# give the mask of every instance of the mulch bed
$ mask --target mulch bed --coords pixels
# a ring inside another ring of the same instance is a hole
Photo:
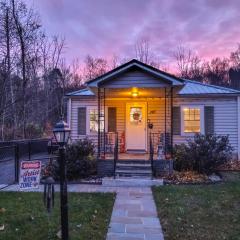
[[[240,161],[238,160],[232,160],[220,166],[217,170],[221,171],[222,170],[227,170],[240,171]]]
[[[171,175],[164,177],[163,176],[164,184],[169,185],[171,184],[176,185],[182,185],[191,184],[189,185],[196,184],[208,184],[213,183],[208,177],[208,176],[204,174],[200,174],[196,172],[191,171],[187,171],[181,172],[173,171],[175,172]]]

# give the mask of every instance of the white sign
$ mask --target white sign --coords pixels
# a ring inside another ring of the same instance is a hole
[[[21,162],[20,173],[19,186],[22,190],[35,188],[39,188],[40,179],[41,167],[41,161],[23,161]]]

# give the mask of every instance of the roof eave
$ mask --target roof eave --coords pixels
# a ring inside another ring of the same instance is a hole
[[[194,98],[201,97],[224,97],[222,96],[229,97],[240,96],[240,93],[199,93],[185,94],[181,94],[179,93],[175,95],[178,95],[176,96],[183,97],[196,97]]]

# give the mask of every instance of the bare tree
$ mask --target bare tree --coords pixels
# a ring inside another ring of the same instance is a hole
[[[174,58],[175,58],[177,67],[179,74],[180,77],[198,80],[198,81],[202,81],[203,79],[203,63],[199,57],[190,49],[187,48],[183,46],[178,46],[176,50],[173,54]]]
[[[240,67],[240,43],[238,43],[238,46],[236,50],[230,53],[230,63],[231,63],[233,68],[239,69]]]
[[[229,63],[229,59],[225,58],[221,59],[222,58],[215,58],[208,62],[206,63],[204,72],[205,76],[207,82],[215,85],[219,85],[228,86],[229,84],[229,71],[230,67]]]
[[[93,58],[92,56],[88,55],[87,55],[85,59],[85,66],[83,72],[84,70],[84,75],[85,81],[87,81],[91,79],[95,78],[103,74],[107,71],[109,67],[108,68],[108,63],[105,59],[101,58]]]
[[[14,20],[16,31],[16,36],[18,40],[21,54],[20,59],[22,78],[21,90],[22,92],[22,115],[23,123],[22,121],[23,132],[23,136],[25,139],[26,133],[26,125],[27,121],[26,110],[26,90],[29,78],[27,76],[27,69],[26,71],[27,63],[27,58],[28,54],[29,46],[34,42],[37,31],[40,27],[37,17],[33,10],[34,9],[27,9],[25,4],[22,2],[13,0],[11,1],[12,7],[12,15]]]
[[[148,64],[150,60],[150,56],[149,41],[146,39],[140,39],[140,40],[136,42],[135,47],[135,55],[138,60],[147,64]]]

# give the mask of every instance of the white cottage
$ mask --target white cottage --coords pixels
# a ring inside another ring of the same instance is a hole
[[[186,142],[186,139],[197,133],[207,134],[214,133],[221,135],[228,135],[236,156],[240,157],[240,91],[222,87],[205,84],[190,80],[181,79],[134,59],[88,82],[85,89],[67,94],[68,100],[68,122],[72,130],[72,141],[88,137],[96,144],[100,175],[112,175],[117,171],[126,173],[131,172],[133,168],[133,159],[139,161],[134,161],[137,167],[141,162],[145,164],[142,173],[152,169],[164,171],[171,161],[165,161],[171,157],[171,150],[173,145]],[[129,164],[118,169],[118,160],[125,160],[120,163]]]

